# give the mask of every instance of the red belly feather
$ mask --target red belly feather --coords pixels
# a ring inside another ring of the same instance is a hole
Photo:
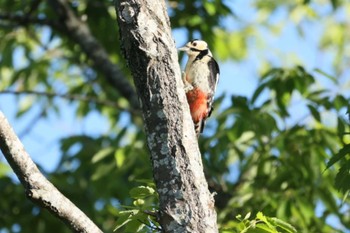
[[[192,119],[195,122],[193,123],[197,123],[201,120],[206,118],[208,114],[207,101],[207,96],[204,92],[197,88],[194,88],[194,89],[186,93],[187,98],[189,105],[192,118]]]

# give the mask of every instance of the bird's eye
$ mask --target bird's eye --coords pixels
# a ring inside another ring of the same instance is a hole
[[[195,42],[194,41],[193,46],[197,46],[197,43]]]

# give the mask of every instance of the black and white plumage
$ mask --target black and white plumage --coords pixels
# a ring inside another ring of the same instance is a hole
[[[218,64],[212,56],[212,54],[206,42],[201,40],[192,40],[179,50],[187,52],[188,58],[188,62],[187,62],[183,78],[187,98],[190,108],[192,119],[195,125],[195,129],[197,136],[202,132],[207,118],[209,117],[213,109],[213,104],[214,96],[218,82],[220,73]]]

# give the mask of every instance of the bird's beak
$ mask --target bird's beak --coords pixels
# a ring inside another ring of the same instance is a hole
[[[188,51],[190,49],[186,46],[182,47],[177,49],[180,51]]]

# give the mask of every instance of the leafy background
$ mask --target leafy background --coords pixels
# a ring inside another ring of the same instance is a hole
[[[221,67],[221,78],[216,96],[215,109],[199,142],[205,166],[205,171],[211,191],[215,193],[220,232],[296,232],[350,232],[349,192],[350,188],[349,135],[349,100],[350,20],[350,2],[337,0],[299,1],[242,0],[232,1],[211,0],[179,1],[167,1],[175,40],[179,47],[192,38],[202,38],[208,42]],[[47,1],[20,1],[0,0],[0,108],[10,120],[27,149],[47,177],[69,198],[107,233],[115,229],[120,232],[157,232],[157,225],[151,216],[157,205],[157,196],[154,191],[149,156],[142,127],[141,115],[116,88],[111,87],[79,42],[50,22],[60,22],[55,10]],[[63,224],[25,199],[23,189],[2,156],[0,162],[0,192],[2,199],[0,203],[0,232],[47,232],[54,229],[58,232],[70,232]],[[75,13],[89,28],[92,34],[107,52],[114,65],[123,72],[124,78],[133,84],[119,48],[118,31],[113,1],[76,0],[67,2]],[[182,66],[186,60],[180,53],[180,59]]]

